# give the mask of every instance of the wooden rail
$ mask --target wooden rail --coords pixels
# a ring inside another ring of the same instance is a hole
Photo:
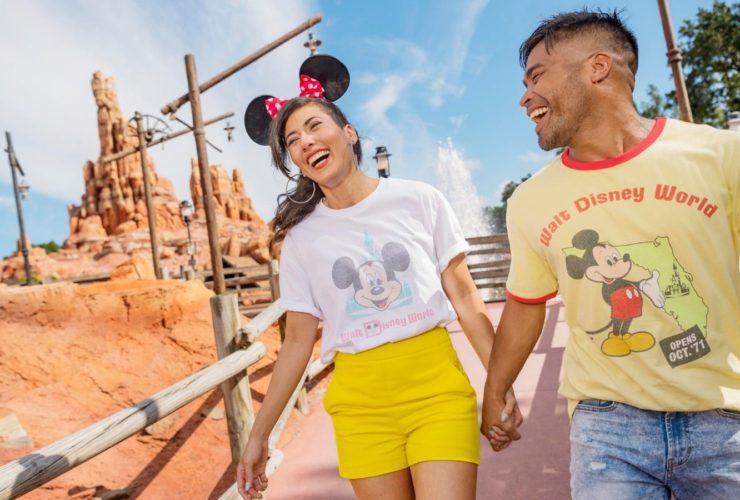
[[[238,329],[235,320],[238,316],[236,298],[233,294],[212,297],[211,304],[215,330],[231,330],[224,335],[216,335],[219,361],[145,399],[72,435],[0,467],[0,500],[16,498],[69,471],[167,416],[221,384],[229,425],[229,435],[232,442],[232,460],[239,460],[234,451],[243,449],[254,420],[254,414],[246,369],[264,357],[267,349],[258,339],[269,327],[284,316],[284,312],[275,301],[245,326]],[[277,445],[294,406],[306,414],[308,410],[305,385],[326,369],[327,365],[316,359],[309,364],[269,437],[270,458],[267,465],[268,476],[275,471],[282,461],[283,455]],[[238,498],[234,484],[221,498]]]
[[[279,295],[276,289],[277,267],[277,261],[261,265],[228,268],[224,268],[224,285],[226,290],[237,294],[240,312],[248,317],[252,318],[264,310],[270,303],[275,301]],[[204,271],[201,275],[207,288],[213,288],[212,271]]]
[[[506,234],[494,234],[486,236],[466,238],[472,250],[468,253],[468,266],[474,281],[487,302],[505,300],[505,284],[509,272],[511,260],[509,242]]]
[[[266,354],[266,347],[260,342],[256,342],[248,349],[238,351],[140,402],[63,439],[0,467],[0,499],[4,500],[20,496],[85,462],[172,413],[258,361]]]

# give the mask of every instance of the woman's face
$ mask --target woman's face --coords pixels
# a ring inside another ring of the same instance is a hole
[[[284,132],[284,142],[294,164],[298,166],[302,173],[323,187],[331,188],[339,184],[355,167],[355,159],[352,146],[358,139],[355,131],[351,125],[339,126],[321,105],[313,104],[307,104],[293,112],[286,122]]]

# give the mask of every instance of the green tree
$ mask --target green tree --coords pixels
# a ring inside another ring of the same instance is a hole
[[[679,29],[679,45],[682,55],[682,65],[694,121],[720,127],[726,126],[727,112],[740,110],[740,2],[728,3],[719,0],[715,0],[711,9],[699,9],[695,19],[685,20]],[[647,116],[655,116],[654,113],[667,114],[677,109],[675,91],[668,92],[662,98],[655,87],[651,86],[648,91],[649,102],[643,104],[640,111]]]
[[[740,111],[740,1],[729,5],[724,2],[715,0],[711,10],[699,9],[696,20],[686,20],[679,30],[679,34],[685,40],[680,46],[682,53],[688,93],[695,122],[725,127],[727,111]]]
[[[511,181],[504,186],[501,197],[501,205],[495,206],[488,206],[484,208],[485,215],[487,219],[490,228],[493,233],[501,233],[506,232],[506,215],[508,200],[513,194],[516,188],[523,182],[530,178],[532,174],[528,174],[519,181],[520,182]]]
[[[662,116],[675,116],[674,111],[675,110],[673,102],[659,91],[658,87],[653,84],[650,84],[647,89],[648,101],[640,104],[640,114],[649,118],[656,118]]]
[[[47,253],[54,253],[60,251],[60,246],[53,240],[46,243],[39,244],[35,245],[32,246],[36,247],[40,247],[45,249]]]

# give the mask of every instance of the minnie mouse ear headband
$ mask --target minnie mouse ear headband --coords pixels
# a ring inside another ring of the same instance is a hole
[[[323,99],[333,102],[340,98],[348,88],[350,79],[348,70],[342,62],[330,55],[312,55],[302,63],[299,73],[300,97],[310,97]],[[252,100],[245,111],[244,122],[247,133],[252,140],[261,145],[268,145],[270,125],[280,109],[289,99],[276,98],[270,95],[261,95]]]

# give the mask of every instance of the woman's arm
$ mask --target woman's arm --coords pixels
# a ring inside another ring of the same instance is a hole
[[[518,439],[519,434],[515,426],[500,417],[504,412],[505,402],[504,394],[514,382],[540,337],[546,313],[546,303],[532,304],[526,304],[510,299],[505,304],[499,325],[496,341],[496,345],[493,350],[484,391],[484,400],[482,412],[482,427],[484,434],[489,435],[487,430],[494,426],[505,432],[514,439]]]
[[[442,285],[458,316],[458,320],[475,351],[487,371],[491,372],[489,363],[494,342],[494,328],[488,315],[486,307],[470,274],[464,254],[460,254],[451,260],[448,266],[442,274]],[[504,390],[504,404],[499,414],[508,423],[507,430],[503,431],[491,422],[484,419],[481,431],[489,441],[494,451],[500,451],[508,447],[512,440],[520,439],[516,428],[524,422],[512,388],[513,378],[510,383]]]
[[[452,259],[447,267],[442,273],[441,278],[443,288],[457,314],[459,323],[485,368],[487,370],[494,339],[494,328],[487,313],[486,307],[470,274],[464,254],[460,254]]]
[[[280,349],[267,392],[260,410],[257,415],[246,446],[237,469],[237,484],[239,492],[243,498],[261,498],[260,492],[267,488],[267,478],[265,474],[265,468],[268,456],[268,438],[278,419],[305,371],[315,343],[319,320],[310,314],[295,312],[287,312],[285,339]]]

